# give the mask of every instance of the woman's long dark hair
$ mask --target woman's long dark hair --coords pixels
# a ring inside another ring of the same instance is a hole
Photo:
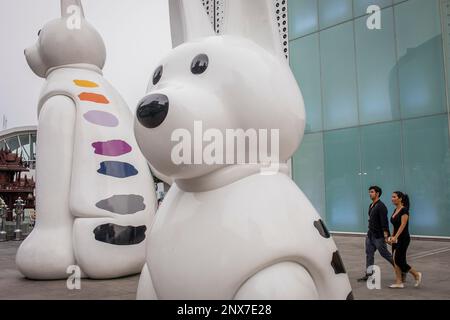
[[[400,191],[395,191],[394,194],[396,194],[399,199],[401,199],[401,201],[403,205],[406,209],[408,212],[410,208],[410,200],[408,195],[407,194]]]

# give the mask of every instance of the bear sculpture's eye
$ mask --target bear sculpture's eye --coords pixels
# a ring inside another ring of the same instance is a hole
[[[40,35],[42,30],[41,28],[38,32],[38,38]]]
[[[154,73],[152,83],[153,81],[153,85],[156,85],[160,80],[162,76],[163,72],[163,66],[159,66],[155,71]]]
[[[193,60],[191,64],[191,72],[196,75],[202,74],[203,73],[207,70],[209,63],[209,59],[207,55],[205,54],[198,54]]]

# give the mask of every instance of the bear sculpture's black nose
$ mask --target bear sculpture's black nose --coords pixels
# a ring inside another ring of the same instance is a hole
[[[142,99],[140,103],[137,110],[137,118],[140,123],[145,127],[150,129],[155,128],[162,124],[167,116],[169,108],[169,100],[167,96],[163,94],[151,94]]]

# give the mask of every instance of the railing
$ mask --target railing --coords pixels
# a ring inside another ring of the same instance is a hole
[[[7,192],[12,192],[10,191],[17,192],[15,191],[22,192],[31,192],[34,188],[34,186],[32,185],[18,185],[4,184],[0,184],[0,191]]]

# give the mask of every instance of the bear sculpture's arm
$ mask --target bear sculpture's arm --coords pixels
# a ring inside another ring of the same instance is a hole
[[[39,128],[37,157],[36,189],[39,194],[36,207],[38,219],[35,227],[35,231],[30,234],[18,251],[16,258],[18,268],[26,277],[34,279],[58,279],[67,277],[66,270],[68,266],[75,264],[72,242],[72,232],[73,218],[67,205],[69,201],[75,119],[75,105],[72,99],[65,96],[59,95],[50,98],[43,105],[39,114]]]

